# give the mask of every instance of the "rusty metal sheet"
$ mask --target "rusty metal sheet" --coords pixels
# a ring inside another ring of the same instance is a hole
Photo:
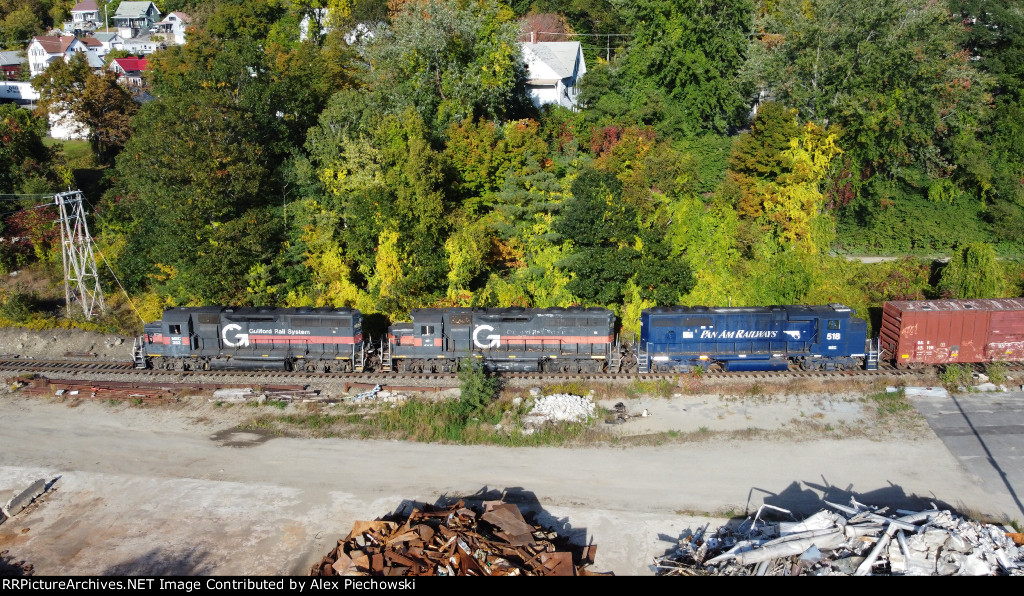
[[[571,546],[567,538],[528,523],[516,506],[499,502],[489,504],[485,512],[481,513],[461,502],[439,511],[432,508],[422,511],[414,510],[406,520],[394,514],[372,522],[356,522],[350,535],[310,570],[310,575],[454,575],[487,576],[545,575],[611,575],[585,569],[594,562],[595,546]],[[531,539],[529,544],[516,545],[509,541]]]
[[[536,541],[533,537],[534,527],[526,523],[520,511],[515,505],[508,504],[499,507],[495,507],[482,515],[481,519],[495,526],[500,530],[495,534],[515,546],[531,544]]]

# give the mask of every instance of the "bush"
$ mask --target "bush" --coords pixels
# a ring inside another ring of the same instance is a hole
[[[999,362],[991,362],[986,367],[986,373],[992,383],[999,385],[1003,384],[1007,379],[1008,369],[1005,363]]]
[[[17,323],[26,323],[31,319],[35,310],[38,300],[33,296],[20,292],[16,291],[11,293],[0,292],[0,318]]]
[[[968,364],[950,364],[943,369],[940,375],[940,380],[947,389],[955,391],[960,387],[969,389],[972,384],[971,370]]]
[[[479,416],[494,399],[500,387],[499,380],[488,375],[481,361],[475,358],[466,358],[459,369],[460,393],[458,412],[465,418]]]

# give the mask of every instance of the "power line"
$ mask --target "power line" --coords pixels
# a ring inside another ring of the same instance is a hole
[[[606,61],[610,61],[611,37],[621,37],[623,38],[635,36],[632,34],[596,34],[574,33],[544,32],[533,32],[533,35],[547,35],[573,37],[604,37],[606,41],[605,49],[606,55]],[[581,41],[581,47],[594,51],[598,51],[603,48],[596,47],[589,45],[584,46]]]
[[[109,262],[103,253],[98,249],[95,250],[98,253],[110,272],[111,275],[127,299],[129,305],[134,312],[144,324],[147,322],[138,311],[133,302],[130,296],[124,288]],[[89,205],[95,212],[95,206],[92,206],[90,202]],[[82,198],[88,203],[89,200]]]
[[[53,194],[20,194],[8,193],[6,194],[0,194],[0,199],[11,200],[30,200],[51,199],[53,198]]]
[[[581,36],[604,37],[631,37],[635,34],[595,34],[573,33],[542,32],[535,32],[538,34],[551,35],[574,36]]]

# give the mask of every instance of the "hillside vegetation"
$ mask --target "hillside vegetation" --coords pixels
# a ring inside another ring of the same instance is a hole
[[[676,1],[460,0],[163,0],[161,11],[184,10],[194,17],[187,44],[151,54],[146,90],[155,99],[138,105],[114,77],[94,75],[83,61],[57,62],[33,84],[44,94],[40,106],[65,105],[90,126],[90,156],[69,145],[45,143],[45,120],[11,105],[0,105],[0,199],[3,203],[0,271],[32,271],[34,286],[10,277],[0,288],[0,320],[9,324],[67,324],[51,317],[63,300],[60,237],[48,194],[71,187],[83,188],[108,308],[95,328],[130,330],[158,317],[165,306],[206,304],[355,307],[395,321],[417,306],[608,306],[621,315],[628,333],[641,309],[655,304],[754,305],[843,302],[868,319],[884,299],[1021,296],[1024,223],[1024,13],[1019,4],[985,0],[880,0]],[[579,109],[533,106],[526,92],[526,72],[519,46],[533,31],[543,40],[581,41],[588,68],[579,89]],[[73,2],[32,0],[35,33],[62,19]],[[0,23],[25,18],[24,3],[0,0]],[[844,258],[850,254],[905,257],[871,266]],[[305,39],[299,41],[302,18],[315,15]]]

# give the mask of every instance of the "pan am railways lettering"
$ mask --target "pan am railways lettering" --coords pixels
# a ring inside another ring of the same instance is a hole
[[[728,331],[724,330],[719,332],[708,330],[701,330],[700,339],[773,339],[778,337],[779,331],[748,331],[742,330]]]

